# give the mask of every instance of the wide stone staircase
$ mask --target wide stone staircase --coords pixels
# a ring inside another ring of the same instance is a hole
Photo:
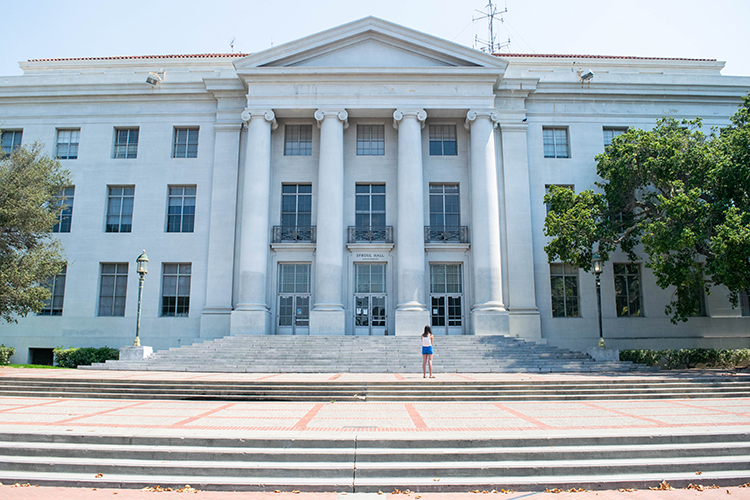
[[[48,434],[0,434],[0,482],[103,488],[183,487],[186,483],[197,489],[241,491],[336,491],[340,492],[445,491],[542,491],[546,488],[573,488],[600,489],[657,487],[663,480],[678,488],[689,484],[738,486],[750,480],[750,433],[590,437],[445,438],[405,439],[352,436],[327,438],[187,438],[181,437]]]
[[[91,369],[271,373],[287,372],[304,373],[408,373],[421,372],[422,360],[419,336],[280,336],[236,335],[210,341],[155,352],[151,358],[140,361],[112,361],[91,365]],[[499,373],[518,372],[542,373],[553,372],[620,372],[646,368],[629,363],[596,361],[585,354],[503,336],[445,336],[435,338],[434,371],[439,372]]]

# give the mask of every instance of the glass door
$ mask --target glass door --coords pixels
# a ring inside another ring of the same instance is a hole
[[[386,270],[386,264],[355,264],[354,335],[385,335],[387,320],[387,303],[385,274]]]
[[[430,273],[431,326],[434,335],[463,335],[462,280],[462,264],[430,264]]]
[[[310,264],[279,264],[279,286],[277,316],[277,335],[309,335],[309,327],[310,285]]]

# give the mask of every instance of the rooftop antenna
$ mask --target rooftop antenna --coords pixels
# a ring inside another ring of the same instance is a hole
[[[230,45],[231,53],[234,53],[234,44],[236,37],[232,37],[230,41]]]
[[[509,36],[507,42],[499,43],[496,40],[496,34],[494,29],[496,17],[500,23],[504,23],[503,14],[508,12],[507,5],[502,11],[498,11],[492,0],[489,0],[483,11],[475,10],[481,15],[471,18],[474,23],[481,20],[487,19],[488,23],[488,38],[484,40],[475,35],[474,48],[490,54],[496,53],[501,49],[509,46],[511,41]]]

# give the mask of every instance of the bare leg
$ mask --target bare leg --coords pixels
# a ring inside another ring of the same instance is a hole
[[[432,361],[433,355],[431,354],[426,356],[428,361],[430,378],[433,378],[432,367]]]
[[[427,377],[426,376],[426,366],[427,360],[429,355],[423,355],[423,367],[422,365],[423,371],[423,378]]]

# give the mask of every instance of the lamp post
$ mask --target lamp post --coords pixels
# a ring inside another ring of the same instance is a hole
[[[599,254],[594,254],[592,258],[593,271],[595,275],[596,287],[598,314],[599,340],[598,346],[604,349],[605,343],[603,338],[602,325],[601,296],[600,276],[603,270],[603,262]]]
[[[142,253],[136,260],[137,266],[137,272],[139,276],[138,302],[137,313],[137,317],[136,334],[134,344],[135,347],[141,347],[139,335],[140,329],[141,311],[142,293],[145,276],[148,272],[148,264],[149,260],[144,249]]]

